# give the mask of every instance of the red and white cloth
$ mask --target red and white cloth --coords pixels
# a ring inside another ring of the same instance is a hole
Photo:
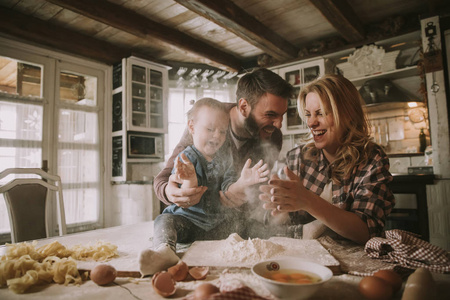
[[[210,300],[269,300],[266,298],[262,297],[257,294],[250,288],[246,286],[244,286],[228,291],[223,291],[223,292],[210,295],[207,299]],[[192,293],[185,298],[185,300],[193,300],[194,298],[194,294]]]
[[[428,269],[433,272],[442,273],[450,272],[450,254],[445,250],[420,239],[416,234],[402,230],[394,229],[385,232],[386,238],[376,237],[370,239],[366,244],[364,249],[368,256],[397,264],[405,268],[414,269],[422,267]]]

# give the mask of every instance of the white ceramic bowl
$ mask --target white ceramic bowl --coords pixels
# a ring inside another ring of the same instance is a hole
[[[317,263],[306,261],[296,258],[276,258],[274,259],[260,262],[254,265],[251,270],[254,275],[259,278],[263,285],[275,296],[281,299],[306,299],[312,296],[319,288],[322,285],[327,281],[332,278],[333,274],[330,269]],[[287,269],[310,272],[321,278],[320,282],[308,284],[286,283],[280,282],[266,278],[264,274],[273,271],[273,265],[279,266],[279,270]]]

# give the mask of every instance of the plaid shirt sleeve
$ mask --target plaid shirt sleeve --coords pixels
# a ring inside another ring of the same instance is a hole
[[[373,153],[366,164],[357,166],[349,178],[343,181],[342,185],[337,186],[333,183],[333,204],[345,210],[353,212],[367,224],[370,236],[382,236],[386,217],[391,211],[395,203],[394,197],[387,184],[392,180],[392,176],[389,171],[389,161],[387,156],[381,148],[375,147]],[[302,161],[301,154],[302,147],[298,147],[288,152],[286,160],[287,166],[296,174],[300,173],[300,168],[304,168],[303,173],[305,187],[319,195],[322,191],[321,187],[327,182],[328,175],[324,172],[328,172],[328,168],[324,167],[323,162],[313,163],[310,161]],[[290,213],[292,223],[297,224],[305,224],[315,219],[304,211]]]
[[[380,148],[376,149],[374,154],[367,164],[362,166],[358,166],[354,172],[351,181],[347,187],[348,191],[348,197],[346,201],[346,209],[355,213],[367,224],[369,231],[371,237],[382,235],[386,218],[391,211],[395,203],[395,199],[387,184],[392,181],[393,177],[389,171],[389,161],[387,156]]]
[[[287,167],[297,175],[300,175],[301,157],[302,145],[291,150],[287,153],[286,162]],[[292,224],[305,224],[313,221],[315,218],[311,216],[308,212],[304,211],[298,211],[289,213]]]

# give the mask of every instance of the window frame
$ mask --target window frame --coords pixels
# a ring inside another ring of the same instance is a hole
[[[106,178],[110,178],[111,166],[109,162],[111,158],[109,141],[110,137],[111,109],[108,101],[112,96],[112,66],[107,65],[87,59],[83,59],[40,47],[13,40],[0,36],[0,55],[42,66],[42,81],[41,92],[42,98],[33,98],[32,103],[43,105],[42,144],[42,160],[48,160],[48,169],[50,173],[57,173],[57,165],[57,145],[58,119],[55,114],[60,106],[56,101],[59,96],[59,75],[58,70],[60,69],[77,72],[82,74],[91,75],[90,71],[99,74],[98,81],[98,89],[97,106],[93,109],[98,111],[98,118],[100,151],[99,168],[100,178],[99,187],[99,218],[96,223],[80,224],[67,228],[68,233],[76,232],[105,227],[107,217],[106,213],[111,209],[111,203],[106,203],[105,199],[111,199],[111,186]],[[27,97],[13,96],[6,96],[7,101],[22,102],[29,103]],[[10,233],[0,234],[0,244],[10,240]],[[56,215],[54,215],[55,220],[54,225],[56,225]],[[84,70],[90,70],[87,74]]]

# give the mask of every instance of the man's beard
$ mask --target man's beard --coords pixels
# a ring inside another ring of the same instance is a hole
[[[249,133],[252,138],[259,138],[260,136],[259,132],[260,130],[258,124],[257,124],[252,112],[251,111],[249,115],[244,121],[244,129]]]

